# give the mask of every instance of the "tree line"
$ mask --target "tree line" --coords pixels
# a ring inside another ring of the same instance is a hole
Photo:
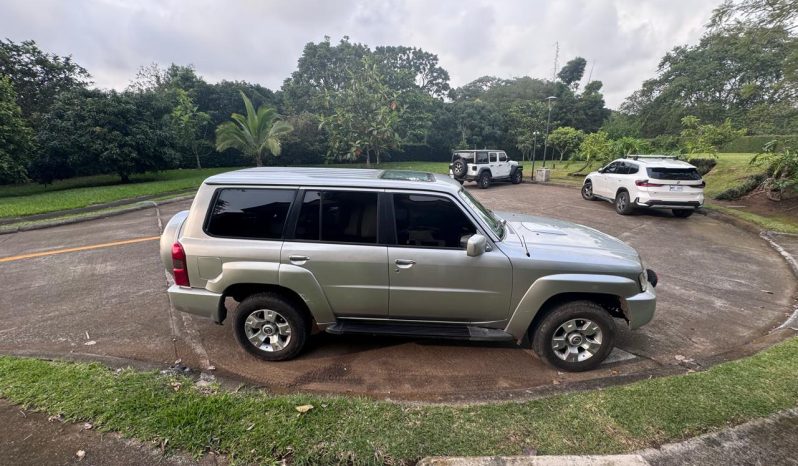
[[[482,77],[455,89],[435,54],[416,48],[400,46],[369,47],[343,38],[335,44],[328,38],[305,46],[294,71],[277,90],[244,81],[206,82],[191,65],[143,66],[124,91],[93,89],[89,72],[71,59],[42,51],[34,41],[0,41],[0,183],[42,182],[82,175],[116,173],[126,182],[132,174],[162,169],[255,164],[315,164],[327,161],[447,160],[453,149],[494,147],[504,149],[517,158],[541,158],[544,146],[554,160],[578,158],[588,163],[630,153],[661,152],[714,153],[721,144],[747,131],[753,134],[792,134],[798,132],[798,52],[794,26],[797,7],[789,0],[728,0],[716,10],[704,36],[696,46],[677,46],[663,57],[657,72],[615,112],[605,107],[601,81],[583,79],[587,61],[579,56],[565,63],[554,79]]]

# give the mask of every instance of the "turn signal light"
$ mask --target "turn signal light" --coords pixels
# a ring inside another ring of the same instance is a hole
[[[189,287],[190,285],[186,264],[186,256],[183,247],[179,242],[175,242],[172,247],[171,256],[172,254],[173,268],[173,275],[175,280],[175,284],[180,286]]]

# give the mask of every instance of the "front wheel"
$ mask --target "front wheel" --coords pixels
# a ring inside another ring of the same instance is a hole
[[[626,191],[621,191],[617,193],[615,200],[615,207],[618,214],[625,215],[629,215],[634,211],[634,207],[631,203],[629,193]]]
[[[491,183],[491,177],[489,173],[485,172],[484,172],[479,176],[478,180],[478,184],[481,189],[486,189],[490,187]]]
[[[309,334],[310,325],[304,313],[295,305],[276,293],[259,293],[246,298],[238,305],[234,326],[235,337],[239,344],[248,352],[262,359],[269,361],[278,361],[290,359],[296,356],[304,347]]]
[[[523,174],[521,170],[515,170],[511,176],[511,180],[512,184],[519,184],[522,182],[522,178]]]
[[[673,210],[672,211],[673,215],[678,218],[687,218],[691,216],[694,212],[694,210],[690,209],[675,209]]]
[[[543,360],[552,366],[570,372],[579,372],[594,369],[609,355],[614,345],[616,329],[613,319],[605,309],[591,301],[573,301],[558,305],[545,315],[534,330],[532,337],[533,349]]]
[[[595,198],[593,194],[592,182],[588,180],[583,185],[581,192],[583,199],[591,201],[595,200]]]

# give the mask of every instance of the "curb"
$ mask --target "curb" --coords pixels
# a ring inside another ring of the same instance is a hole
[[[419,461],[416,466],[647,466],[651,464],[641,456],[636,454],[629,455],[563,456],[523,456],[501,457],[497,456],[491,457],[428,457]]]
[[[112,208],[109,210],[100,210],[90,211],[83,215],[77,214],[72,216],[58,217],[46,219],[40,221],[26,222],[19,222],[14,224],[0,225],[0,235],[41,229],[72,224],[103,218],[110,217],[167,204],[188,200],[193,198],[195,194],[191,193],[190,195],[179,196],[158,201],[147,200],[125,205],[121,204],[119,208]]]

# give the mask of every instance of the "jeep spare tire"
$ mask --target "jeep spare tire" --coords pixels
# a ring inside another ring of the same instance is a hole
[[[454,161],[452,167],[452,172],[455,177],[464,177],[467,173],[468,167],[466,161],[461,158]]]

